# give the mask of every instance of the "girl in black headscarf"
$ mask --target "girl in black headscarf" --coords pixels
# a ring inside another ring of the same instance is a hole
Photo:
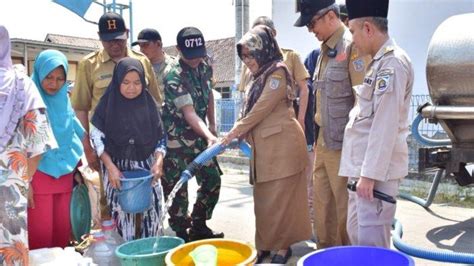
[[[143,66],[138,60],[131,58],[124,58],[119,61],[114,70],[112,80],[97,107],[92,119],[93,127],[91,131],[91,137],[97,152],[102,162],[103,179],[108,203],[112,210],[112,216],[117,226],[118,233],[127,241],[137,238],[153,236],[157,236],[162,213],[160,212],[162,189],[158,180],[162,175],[162,165],[166,150],[166,136],[160,116],[157,105],[147,88]],[[149,169],[154,176],[153,181],[153,200],[152,207],[143,213],[140,224],[137,224],[140,232],[136,236],[136,215],[123,212],[119,205],[116,191],[121,188],[120,181],[122,171],[128,171],[138,169]]]

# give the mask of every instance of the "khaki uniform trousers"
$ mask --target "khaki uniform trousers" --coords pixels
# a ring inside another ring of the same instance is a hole
[[[315,156],[315,152],[313,151],[308,151],[308,164],[305,170],[305,171],[307,178],[308,201],[309,212],[311,224],[315,223],[314,222],[314,218],[313,197],[314,192],[313,179],[313,173]]]
[[[372,246],[390,248],[390,232],[396,209],[396,204],[392,204],[375,198],[371,201],[359,198],[355,192],[350,191],[349,194],[348,213],[347,230],[349,234],[350,240],[353,245]],[[400,181],[399,179],[385,182],[375,181],[374,189],[395,197],[397,197]],[[350,178],[351,181],[356,181],[358,178]]]
[[[348,196],[347,185],[347,178],[338,176],[341,154],[341,150],[330,150],[319,144],[322,141],[318,141],[316,152],[316,158],[314,166],[314,172],[313,176],[314,180],[314,195],[313,206],[315,214],[314,221],[314,230],[318,240],[317,245],[318,249],[342,245],[351,245],[346,231],[347,211]]]

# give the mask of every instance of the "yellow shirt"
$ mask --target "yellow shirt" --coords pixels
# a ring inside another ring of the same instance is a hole
[[[78,66],[74,88],[71,95],[71,102],[74,109],[82,111],[94,111],[100,99],[111,81],[113,72],[116,62],[111,59],[107,52],[103,48],[86,56],[80,61]],[[161,107],[163,100],[163,93],[159,91],[152,66],[146,56],[139,52],[127,48],[127,56],[138,59],[143,64],[149,91]]]

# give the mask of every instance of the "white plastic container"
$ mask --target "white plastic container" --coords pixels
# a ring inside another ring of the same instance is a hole
[[[113,220],[106,220],[102,222],[102,231],[104,234],[107,243],[114,245],[117,247],[125,242],[124,240],[118,233],[115,229],[115,224]]]
[[[104,233],[99,231],[93,234],[93,242],[87,250],[84,255],[86,257],[92,258],[93,262],[99,266],[113,266],[120,265],[119,261],[115,254],[115,250],[114,245],[107,243]]]
[[[64,249],[58,247],[54,248],[46,248],[31,250],[29,253],[29,266],[62,266],[66,265],[83,266],[96,266],[90,258],[83,258],[80,253],[76,252],[73,247],[67,247]]]
[[[215,246],[208,244],[203,244],[205,245],[200,245],[193,250],[190,254],[196,266],[216,266],[217,264],[217,249]]]

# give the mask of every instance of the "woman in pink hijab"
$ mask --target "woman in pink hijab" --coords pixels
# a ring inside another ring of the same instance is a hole
[[[6,28],[0,24],[0,226],[0,265],[28,265],[27,211],[28,191],[31,176],[35,172],[41,154],[50,149],[58,147],[47,119],[45,106],[39,93],[33,82],[22,71],[15,69],[12,64],[10,39]]]

